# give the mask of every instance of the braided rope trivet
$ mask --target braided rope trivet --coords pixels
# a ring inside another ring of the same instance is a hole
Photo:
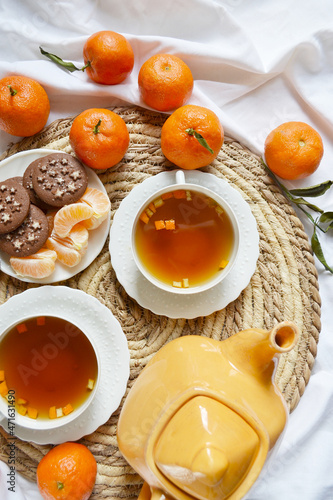
[[[298,345],[291,353],[281,356],[276,379],[291,412],[295,408],[309,379],[315,356],[320,329],[320,297],[318,291],[317,275],[308,238],[299,219],[290,205],[266,173],[258,157],[231,139],[227,137],[218,158],[208,167],[203,170],[225,179],[240,192],[249,204],[256,219],[260,236],[260,254],[256,271],[247,287],[235,301],[222,310],[208,316],[192,320],[174,319],[156,315],[142,308],[128,296],[117,280],[110,262],[107,243],[99,256],[86,270],[66,282],[67,286],[80,289],[98,298],[119,320],[127,337],[131,356],[131,373],[128,388],[130,388],[143,367],[159,348],[172,339],[182,335],[195,334],[219,339],[223,339],[240,330],[252,327],[270,329],[277,321],[294,320],[302,332]],[[161,127],[166,117],[137,107],[112,109],[122,116],[128,126],[131,142],[125,157],[118,166],[99,175],[106,188],[112,204],[112,217],[125,196],[144,179],[174,166],[167,162],[161,151],[160,144]],[[117,448],[116,431],[119,409],[107,422],[91,435],[81,440],[94,454],[98,463],[98,472],[96,484],[92,498],[130,498],[137,497],[142,481],[125,461]],[[2,155],[1,159],[23,150],[44,147],[71,152],[68,139],[72,118],[55,121],[41,133],[12,146]],[[25,476],[34,480],[37,464],[50,447],[17,441],[16,468]],[[13,295],[35,285],[28,284],[0,273],[0,304]],[[1,430],[1,449],[6,450],[6,434]],[[6,453],[2,450],[2,458],[7,461]]]

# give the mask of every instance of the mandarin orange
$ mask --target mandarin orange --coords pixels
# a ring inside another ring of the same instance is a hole
[[[0,79],[0,129],[14,136],[25,137],[31,136],[39,132],[46,124],[49,116],[50,106],[48,95],[42,86],[36,81],[30,78],[23,76],[8,76]]]
[[[94,457],[87,447],[81,444],[73,442],[67,442],[56,446],[46,453],[39,463],[37,469],[37,484],[42,497],[46,500],[88,500],[92,492],[96,480],[97,470],[97,465]]]
[[[158,54],[151,57],[141,66],[138,77],[138,83],[141,96],[143,100],[146,104],[154,109],[161,111],[169,111],[184,105],[191,95],[193,88],[193,77],[190,69],[185,62],[178,57],[170,54]]]
[[[131,73],[134,65],[134,55],[132,47],[126,38],[121,34],[111,31],[106,30],[95,33],[88,38],[83,48],[83,54],[85,65],[79,68],[69,61],[65,61],[55,54],[46,51],[40,46],[41,53],[60,66],[65,68],[71,72],[76,71],[86,71],[89,78],[97,83],[107,85],[113,85],[118,84],[125,80]]]
[[[209,109],[204,107],[193,105],[186,105],[179,108],[171,114],[162,126],[161,137],[161,145],[162,151],[168,160],[181,168],[190,170],[200,168],[206,166],[216,158],[222,146],[224,138],[224,133],[223,128],[217,115]]]
[[[86,70],[87,75],[94,81],[101,84],[110,85],[119,84],[127,78],[133,69],[134,63],[134,54],[131,46],[127,39],[121,34],[111,31],[99,31],[89,37],[84,46],[83,53],[85,65],[87,65]]]
[[[271,171],[283,179],[294,180],[307,177],[313,173],[319,166],[324,152],[322,139],[318,132],[309,125],[303,122],[290,121],[282,124],[270,132],[266,139],[264,147],[265,159],[267,164]]]
[[[88,166],[94,169],[107,169],[117,164],[124,156],[128,148],[130,139],[128,130],[124,121],[119,115],[110,110],[102,108],[92,108],[84,111],[75,118],[70,129],[69,140],[72,148],[78,158]]]

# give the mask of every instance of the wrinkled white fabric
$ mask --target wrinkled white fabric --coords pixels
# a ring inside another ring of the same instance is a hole
[[[276,2],[261,0],[168,0],[12,0],[0,3],[0,77],[10,74],[22,74],[36,79],[44,86],[50,98],[51,111],[48,123],[57,118],[70,116],[90,107],[108,107],[116,104],[129,103],[144,106],[140,99],[137,84],[138,69],[148,57],[159,52],[173,53],[181,57],[191,68],[195,81],[193,94],[189,102],[209,107],[218,114],[226,132],[261,155],[266,135],[280,123],[291,120],[304,121],[316,128],[323,138],[325,153],[320,167],[309,179],[284,183],[291,188],[312,185],[332,178],[333,152],[332,136],[333,118],[333,5],[331,0],[280,0]],[[333,295],[332,291],[333,277],[317,263],[322,304],[322,326],[316,362],[309,382],[299,404],[290,417],[285,433],[269,464],[247,496],[247,500],[333,500]],[[82,61],[82,48],[87,36],[104,28],[123,33],[132,45],[135,55],[135,67],[130,77],[122,84],[115,86],[102,86],[89,81],[84,72],[69,73],[56,66],[40,54],[39,46],[79,65]],[[16,475],[16,492],[11,494],[6,483],[7,463],[0,463],[0,499],[5,500],[37,500],[41,498],[35,485]],[[319,235],[328,263],[333,266],[332,235]],[[314,201],[325,210],[333,210],[333,189]],[[9,143],[20,140],[0,131],[0,150],[4,151]],[[310,237],[313,228],[303,214],[298,213]]]

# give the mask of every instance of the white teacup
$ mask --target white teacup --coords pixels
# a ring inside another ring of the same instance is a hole
[[[95,353],[97,364],[97,377],[94,383],[94,386],[90,393],[84,401],[69,414],[53,419],[36,417],[36,419],[20,414],[15,407],[16,398],[15,391],[9,387],[7,398],[0,396],[0,424],[10,435],[15,435],[15,431],[16,425],[22,428],[28,429],[32,431],[57,429],[68,424],[78,418],[91,404],[95,396],[100,380],[100,361],[97,349],[94,344],[94,339],[71,319],[67,318],[65,314],[50,314],[42,314],[45,316],[60,318],[77,327],[88,339]],[[51,353],[51,346],[54,353],[64,345],[66,335],[71,336],[70,331],[66,332],[59,332],[58,338],[55,334],[50,341],[48,346]],[[37,315],[27,316],[22,316],[18,311],[18,317],[16,321],[8,326],[4,331],[0,332],[0,343],[4,338],[15,326],[35,317]],[[45,349],[45,362],[47,362],[47,355]],[[60,365],[59,371],[62,369]],[[12,356],[15,357],[15,352]]]
[[[205,291],[213,287],[222,281],[227,276],[234,265],[239,249],[240,238],[238,222],[234,212],[227,202],[219,195],[213,191],[203,186],[186,182],[185,176],[183,170],[177,170],[175,173],[175,183],[165,187],[153,193],[140,207],[137,212],[133,222],[131,238],[132,253],[136,264],[140,271],[150,283],[165,291],[178,294],[191,294]],[[176,287],[159,279],[150,272],[140,257],[136,247],[136,234],[137,224],[141,223],[140,216],[152,202],[166,193],[177,191],[178,190],[183,190],[205,196],[215,201],[218,206],[227,214],[231,224],[233,232],[233,241],[232,248],[228,257],[228,263],[224,268],[219,270],[210,278],[199,284],[186,287]]]

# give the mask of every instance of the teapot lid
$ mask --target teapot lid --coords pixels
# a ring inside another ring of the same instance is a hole
[[[151,458],[155,465],[154,469],[165,491],[176,498],[194,498],[206,500],[216,499],[241,498],[240,493],[245,494],[256,479],[264,463],[268,451],[269,443],[267,432],[259,422],[243,410],[207,395],[198,395],[185,402],[171,417],[156,438]],[[237,492],[236,497],[229,496]]]

